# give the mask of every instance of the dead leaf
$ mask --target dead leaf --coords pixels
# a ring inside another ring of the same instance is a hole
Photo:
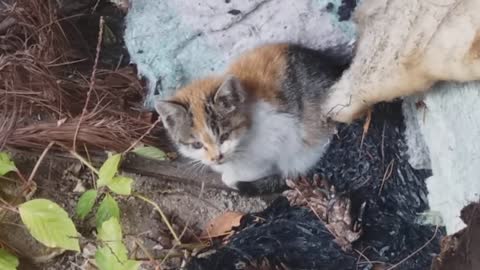
[[[205,227],[200,237],[202,239],[208,239],[218,237],[226,236],[231,234],[233,227],[240,226],[240,221],[244,214],[240,212],[229,211],[222,214],[209,221]]]

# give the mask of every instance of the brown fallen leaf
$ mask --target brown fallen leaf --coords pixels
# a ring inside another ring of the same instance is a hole
[[[240,221],[244,214],[240,212],[229,211],[222,214],[214,218],[208,222],[200,236],[201,239],[208,239],[218,237],[227,236],[232,233],[232,228],[240,225]]]

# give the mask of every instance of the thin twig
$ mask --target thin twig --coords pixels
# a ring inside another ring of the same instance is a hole
[[[158,205],[158,204],[147,198],[139,194],[135,194],[135,198],[136,197],[148,203],[153,206],[158,211],[161,216],[162,219],[177,243],[181,243],[180,239],[178,236],[164,213]]]
[[[159,265],[159,263],[145,247],[137,238],[135,238],[135,242],[140,248],[147,257],[150,263],[155,266]]]
[[[383,190],[384,186],[385,183],[388,178],[392,175],[394,166],[394,161],[392,158],[392,160],[388,165],[384,173],[384,174],[379,191],[378,195],[380,196]]]
[[[53,141],[48,144],[48,145],[44,150],[37,161],[27,181],[27,185],[28,185],[32,182],[35,175],[43,160],[50,149],[54,144],[54,142]]]
[[[161,119],[162,118],[158,118],[148,129],[143,135],[138,138],[135,142],[131,144],[131,146],[124,151],[123,154],[128,153],[130,151],[140,142],[149,134],[156,125],[160,123]]]
[[[387,270],[392,270],[394,269],[412,257],[418,253],[431,243],[435,238],[438,232],[439,227],[437,224],[435,231],[433,235],[427,242],[414,252],[396,264],[386,269]]]
[[[56,142],[54,143],[60,146],[69,152],[69,153],[80,161],[90,169],[96,173],[98,176],[99,172],[92,164],[91,164],[80,155],[72,150],[68,148],[68,147],[63,144],[59,142]]]
[[[91,179],[93,183],[92,184],[95,189],[97,189],[95,178],[94,171],[92,170],[90,170],[91,175]],[[85,151],[88,161],[89,164],[91,164],[91,160],[87,146],[84,143],[84,147]]]
[[[102,15],[100,18],[99,27],[98,40],[96,50],[96,54],[90,80],[89,88],[84,106],[82,110],[82,112],[74,134],[73,145],[73,152],[76,152],[76,144],[77,138],[81,123],[87,111],[87,108],[90,100],[91,94],[95,86],[95,80],[97,69],[98,62],[101,49],[101,46],[103,38],[104,19]]]

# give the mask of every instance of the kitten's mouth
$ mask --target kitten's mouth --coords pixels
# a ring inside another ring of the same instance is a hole
[[[210,166],[220,166],[226,163],[227,161],[227,159],[225,158],[221,159],[223,160],[212,161],[210,164]]]
[[[217,161],[212,164],[219,166],[217,165],[221,165],[225,163],[225,160],[220,160],[222,161]]]

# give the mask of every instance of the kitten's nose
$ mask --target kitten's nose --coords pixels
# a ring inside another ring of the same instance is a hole
[[[224,157],[222,153],[219,153],[219,154],[213,157],[212,160],[213,161],[220,164],[224,161],[223,160]]]

